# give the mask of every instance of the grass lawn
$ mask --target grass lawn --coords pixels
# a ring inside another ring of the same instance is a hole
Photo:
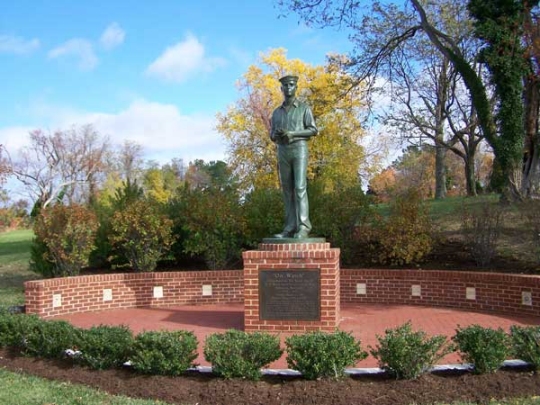
[[[163,402],[150,400],[142,400],[125,397],[116,396],[112,396],[102,392],[79,385],[61,382],[50,381],[36,377],[23,375],[16,373],[10,372],[0,369],[0,404],[21,405],[55,405],[53,404],[63,405],[167,405]]]
[[[0,233],[0,309],[15,305],[20,305],[24,304],[24,292],[23,283],[28,280],[40,278],[39,276],[28,270],[28,265],[30,257],[30,248],[33,235],[32,230],[16,230],[3,233]]]

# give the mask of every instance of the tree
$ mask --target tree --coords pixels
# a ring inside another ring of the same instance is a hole
[[[116,211],[112,216],[110,241],[127,260],[132,269],[137,272],[147,272],[155,270],[158,262],[168,250],[173,242],[172,235],[172,221],[160,212],[160,208],[156,203],[146,199],[138,199],[127,202],[124,209]]]
[[[7,152],[5,148],[1,143],[0,146],[0,185],[4,184],[7,179],[11,173],[11,164],[9,159],[9,155],[7,156],[6,157]]]
[[[538,195],[540,188],[540,146],[538,141],[539,125],[540,101],[540,18],[538,14],[538,10],[532,7],[532,3],[525,3],[524,34],[524,42],[526,57],[528,63],[528,67],[524,79],[524,101],[525,117],[524,121],[525,131],[525,146],[523,170],[523,183],[522,187],[525,191],[526,195]]]
[[[186,236],[184,243],[185,252],[195,256],[201,256],[204,260],[209,269],[215,270],[220,269],[225,269],[235,261],[239,260],[241,256],[240,252],[244,233],[244,222],[238,196],[235,190],[221,190],[216,187],[209,187],[202,189],[184,190],[182,197],[185,202],[183,206],[187,209],[183,214],[184,228]]]
[[[173,197],[174,193],[184,182],[179,176],[180,174],[171,164],[159,165],[156,162],[144,170],[143,177],[143,182],[145,193],[149,198],[153,199],[159,203],[165,203]]]
[[[115,153],[112,164],[115,169],[119,173],[122,180],[139,181],[143,171],[144,162],[143,155],[143,146],[133,141],[126,140]]]
[[[190,162],[185,175],[185,180],[190,189],[202,189],[215,188],[219,190],[223,190],[232,188],[236,190],[236,179],[232,172],[231,168],[224,161],[211,161],[207,163],[201,159],[197,159],[193,162]]]
[[[11,173],[24,185],[38,207],[44,208],[57,199],[66,198],[69,204],[77,202],[87,202],[96,189],[96,176],[105,167],[104,158],[109,146],[107,138],[102,138],[90,124],[79,127],[74,127],[69,130],[59,130],[53,133],[46,133],[41,130],[35,130],[30,133],[30,144],[20,150],[19,159],[12,163]]]
[[[421,32],[415,13],[408,7],[401,7],[392,3],[374,2],[369,13],[361,14],[363,10],[361,4],[347,1],[337,2],[284,2],[288,4],[311,23],[323,25],[343,24],[353,28],[352,40],[355,47],[344,67],[361,81],[371,83],[371,91],[381,90],[376,84],[383,77],[387,82],[386,89],[392,102],[390,112],[383,114],[384,121],[395,126],[402,137],[408,141],[424,143],[430,138],[435,148],[435,180],[435,198],[445,198],[445,162],[447,149],[460,155],[465,165],[474,169],[472,153],[477,145],[476,133],[472,133],[474,141],[467,138],[472,132],[463,130],[474,126],[468,124],[458,127],[448,126],[449,115],[455,115],[457,108],[454,91],[458,88],[455,84],[459,78],[448,58],[440,53]],[[440,0],[433,2],[424,2],[431,20],[453,35],[463,52],[469,56],[477,48],[477,41],[471,41],[471,23],[466,17],[466,9],[462,1],[450,0]],[[467,117],[474,123],[475,117],[473,109]],[[474,181],[470,192],[474,194]],[[461,147],[453,148],[458,141]]]
[[[433,198],[435,189],[435,149],[428,145],[424,145],[423,147],[411,146],[404,150],[402,155],[392,165],[395,170],[395,177],[396,181],[394,191],[395,195],[402,195],[408,190],[414,190],[420,198]]]
[[[168,163],[161,165],[155,161],[144,161],[143,157],[144,151],[142,146],[132,141],[125,141],[122,145],[118,146],[107,154],[106,172],[103,180],[100,185],[98,192],[98,197],[99,203],[106,206],[114,195],[117,189],[125,183],[136,183],[142,186],[146,196],[152,198],[161,203],[165,202],[169,199],[176,188],[183,184],[186,169],[181,159],[174,158]]]
[[[524,4],[535,2],[508,0],[493,0],[487,1],[469,0],[468,8],[474,20],[475,34],[487,45],[481,50],[480,57],[489,69],[491,81],[494,85],[497,98],[496,118],[500,135],[495,139],[489,140],[493,147],[504,174],[508,176],[507,180],[514,194],[520,194],[521,190],[522,170],[522,162],[524,143],[524,108],[522,100],[523,90],[523,77],[526,71],[526,64],[524,58],[525,51],[521,43],[523,32],[522,22],[524,17]]]
[[[20,199],[16,201],[12,200],[7,190],[0,188],[0,230],[4,230],[8,228],[17,228],[21,225],[25,226],[24,221],[28,218],[28,211],[29,205],[28,201],[24,199]]]
[[[383,5],[378,1],[373,4],[372,10],[390,10],[408,23],[397,26],[391,20],[385,21],[385,35],[376,37],[371,52],[365,53],[358,52],[350,59],[349,68],[355,71],[359,78],[376,76],[382,66],[388,66],[389,56],[402,43],[423,32],[436,49],[448,59],[465,84],[478,118],[479,127],[492,148],[505,180],[505,189],[511,198],[521,198],[525,192],[522,181],[523,126],[518,128],[517,122],[523,119],[523,105],[517,102],[523,89],[522,85],[525,50],[521,45],[524,35],[524,23],[539,1],[509,0],[469,1],[469,8],[474,18],[476,36],[484,42],[483,61],[488,67],[495,90],[497,108],[494,115],[486,86],[481,77],[467,59],[455,38],[436,23],[426,11],[426,1],[410,0],[401,7],[395,4]],[[357,39],[355,51],[365,51],[370,39],[358,41],[364,35],[362,19],[362,2],[344,0],[336,3],[330,0],[309,0],[303,1],[281,0],[279,4],[286,5],[298,12],[306,21],[324,26],[340,24],[346,25],[354,31],[353,40]]]
[[[98,225],[97,219],[94,213],[86,207],[75,204],[68,207],[58,204],[42,210],[34,225],[34,231],[36,238],[34,245],[42,244],[47,248],[41,253],[41,257],[34,257],[34,262],[48,261],[54,264],[54,270],[49,274],[41,274],[45,276],[61,277],[78,275],[82,267],[88,265],[90,253],[95,247],[94,241]],[[34,264],[30,266],[35,271],[39,272],[41,267]]]
[[[282,102],[279,79],[286,73],[293,73],[299,76],[297,96],[306,100],[312,108],[320,134],[310,141],[310,160],[308,176],[310,180],[317,178],[323,180],[326,187],[332,189],[336,183],[357,184],[359,166],[365,157],[360,141],[363,135],[360,120],[360,115],[365,104],[361,97],[361,87],[351,89],[352,78],[341,71],[336,63],[323,66],[312,66],[297,59],[287,60],[285,49],[275,49],[262,56],[259,64],[250,66],[239,83],[240,99],[224,113],[218,114],[218,130],[227,141],[231,168],[238,177],[241,189],[247,191],[253,188],[278,188],[276,148],[269,138],[271,112]]]
[[[177,257],[184,253],[202,258],[210,269],[224,269],[234,261],[239,260],[241,247],[245,233],[244,219],[237,184],[230,168],[222,161],[212,161],[208,163],[198,159],[188,165],[185,187],[176,191],[175,198],[170,201],[170,210],[175,223],[175,231],[178,236],[175,249]]]
[[[369,182],[368,189],[371,194],[375,196],[378,202],[389,202],[393,196],[396,185],[396,171],[393,166],[389,166],[378,173],[371,178]]]
[[[388,113],[384,114],[386,122],[396,127],[407,141],[420,146],[428,140],[432,140],[435,150],[435,198],[445,198],[447,185],[446,172],[447,151],[454,153],[462,160],[467,177],[467,195],[476,196],[475,167],[475,155],[483,138],[479,130],[475,110],[471,104],[462,80],[447,57],[440,53],[425,36],[416,35],[400,44],[393,52],[392,58],[394,62],[388,68],[392,84],[390,90],[393,102]],[[468,19],[465,3],[453,0],[441,0],[425,4],[432,20],[452,34],[463,53],[478,72],[482,68],[475,62],[480,43],[472,36],[472,22]]]

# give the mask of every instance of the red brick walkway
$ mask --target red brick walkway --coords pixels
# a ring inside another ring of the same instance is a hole
[[[540,318],[528,316],[515,316],[469,312],[454,309],[416,306],[395,306],[363,304],[359,305],[342,305],[340,329],[349,332],[360,339],[364,350],[377,344],[376,335],[383,335],[386,329],[398,326],[410,320],[415,330],[423,330],[429,335],[440,334],[452,337],[458,325],[462,327],[474,324],[495,328],[501,327],[507,331],[511,325],[540,325]],[[199,340],[199,357],[196,362],[201,365],[208,365],[201,353],[205,337],[209,334],[226,330],[232,328],[243,329],[243,304],[232,304],[230,305],[194,306],[182,306],[163,308],[137,308],[90,313],[82,313],[55,318],[67,320],[79,327],[88,327],[101,324],[114,325],[127,325],[136,333],[145,330],[170,330],[181,329],[193,331]],[[439,363],[444,364],[460,363],[458,354],[450,354]],[[357,367],[377,367],[376,360],[370,356],[365,360],[359,363]],[[271,368],[287,368],[284,355],[280,360],[270,365]],[[288,335],[281,334],[283,340]]]

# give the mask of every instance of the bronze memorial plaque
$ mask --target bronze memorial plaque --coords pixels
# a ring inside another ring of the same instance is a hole
[[[309,321],[320,320],[320,269],[299,269],[297,270],[261,270],[259,274],[259,291],[260,303],[259,307],[261,320],[296,320]]]

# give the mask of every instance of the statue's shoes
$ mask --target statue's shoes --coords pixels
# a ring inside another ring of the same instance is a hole
[[[284,238],[289,238],[293,237],[294,233],[290,231],[284,231],[280,233],[274,235],[275,238],[283,239]]]
[[[309,236],[309,232],[306,230],[301,230],[295,234],[294,237],[296,239],[303,239],[308,237]]]

